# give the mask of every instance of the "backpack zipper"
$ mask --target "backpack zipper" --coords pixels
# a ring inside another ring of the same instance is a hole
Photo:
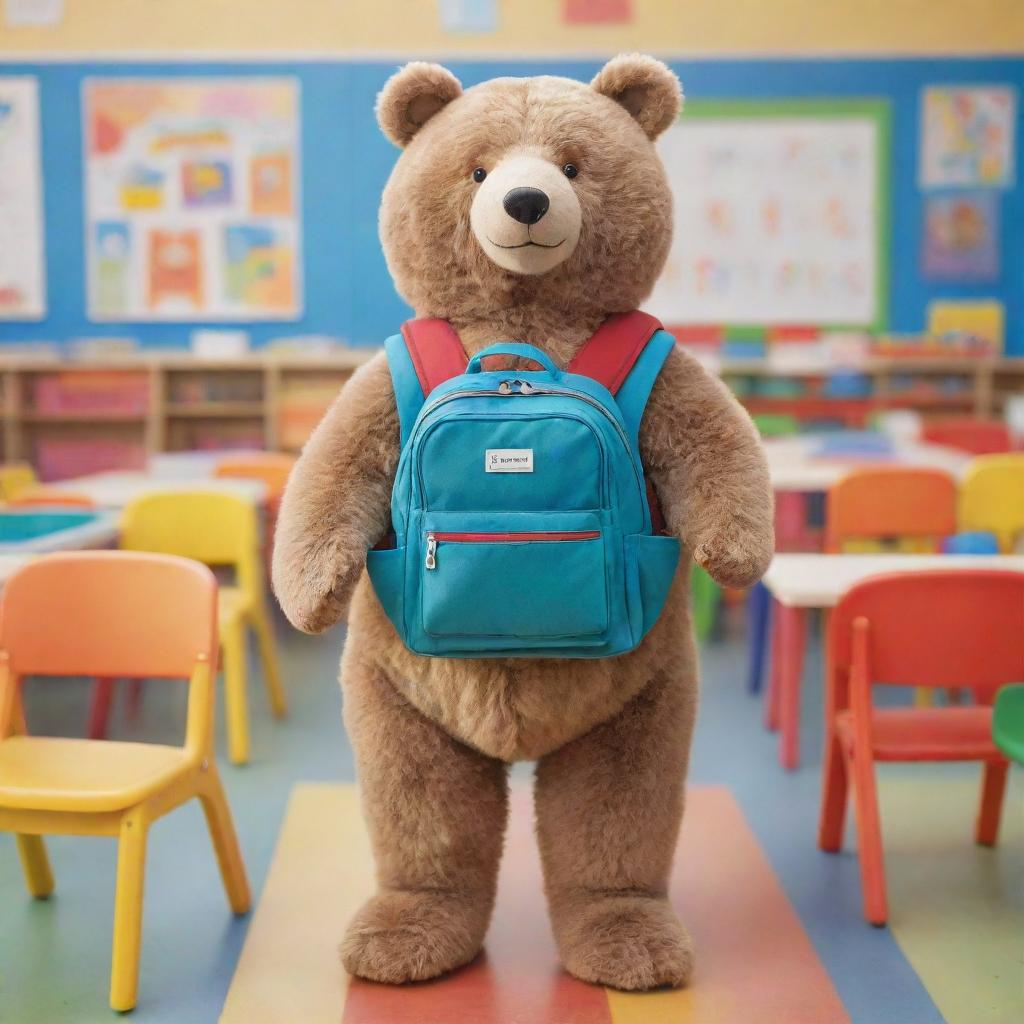
[[[571,541],[587,541],[601,538],[600,531],[590,530],[588,531],[542,531],[520,532],[429,532],[426,537],[426,551],[425,566],[429,571],[436,568],[437,547],[439,542],[459,543],[553,543]]]

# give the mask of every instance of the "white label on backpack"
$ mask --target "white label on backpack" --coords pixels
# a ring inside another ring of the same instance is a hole
[[[533,449],[488,449],[485,453],[485,469],[487,473],[532,473],[534,468],[533,461]]]

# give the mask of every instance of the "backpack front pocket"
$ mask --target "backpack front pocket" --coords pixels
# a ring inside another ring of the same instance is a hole
[[[464,529],[454,529],[452,523],[429,522],[422,533],[421,592],[423,627],[427,634],[439,637],[503,637],[525,641],[572,637],[582,644],[601,643],[609,621],[605,538],[598,516],[589,512],[554,517],[512,515],[491,517],[502,522],[481,527],[466,521]]]

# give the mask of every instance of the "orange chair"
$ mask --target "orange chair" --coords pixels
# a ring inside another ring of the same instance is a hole
[[[91,509],[95,507],[94,501],[86,495],[69,492],[54,488],[36,487],[29,490],[21,492],[7,502],[8,507],[17,508],[65,507],[70,508]]]
[[[268,501],[273,502],[279,499],[284,490],[289,474],[296,461],[295,457],[284,453],[264,452],[255,452],[251,455],[235,457],[218,462],[213,474],[219,478],[239,478],[260,480],[266,485]]]
[[[1006,424],[999,420],[990,420],[966,417],[959,417],[925,422],[922,432],[922,441],[954,448],[975,455],[1007,453],[1014,448],[1012,436]]]
[[[110,1003],[122,1012],[136,1005],[147,836],[152,823],[192,798],[201,800],[231,909],[240,914],[249,910],[250,892],[230,813],[216,767],[213,740],[214,693],[217,647],[217,583],[209,569],[189,560],[166,555],[100,551],[47,555],[19,569],[6,584],[0,616],[0,830],[16,833],[28,889],[36,898],[46,898],[53,889],[53,878],[42,837],[47,834],[95,835],[118,838]],[[188,679],[187,719],[183,746],[26,736],[18,689],[24,676],[80,676]]]
[[[857,469],[839,480],[828,492],[826,502],[825,550],[831,554],[847,550],[858,542],[900,541],[914,545],[916,551],[939,551],[943,538],[957,531],[957,484],[950,474],[936,469],[890,466]]]
[[[875,768],[875,761],[982,761],[984,766],[980,806],[975,829],[976,841],[987,846],[996,843],[1008,763],[992,741],[992,701],[999,686],[1024,679],[1024,573],[956,569],[931,572],[885,574],[851,587],[833,611],[829,630],[822,802],[818,842],[822,851],[837,852],[841,847],[849,783],[853,784],[864,913],[870,924],[885,925],[888,914]],[[873,685],[905,685],[971,688],[978,703],[972,706],[882,709],[872,706]]]

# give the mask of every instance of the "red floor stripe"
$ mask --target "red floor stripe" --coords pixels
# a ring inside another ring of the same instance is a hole
[[[467,968],[436,981],[402,987],[379,985],[355,979],[350,985],[342,1024],[585,1024],[611,1024],[612,1019],[604,989],[579,982],[561,970],[548,921],[528,791],[514,787],[512,816],[504,856],[495,912],[484,955]]]

